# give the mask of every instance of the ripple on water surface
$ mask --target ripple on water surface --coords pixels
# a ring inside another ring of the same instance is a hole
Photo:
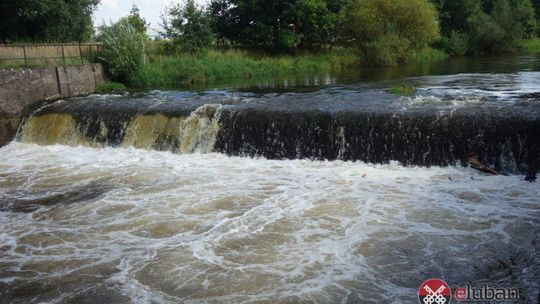
[[[129,149],[98,149],[32,145],[13,143],[0,150],[0,298],[13,303],[61,302],[94,303],[99,301],[121,303],[136,302],[262,302],[379,303],[416,301],[417,287],[428,277],[443,277],[454,287],[471,283],[488,283],[492,286],[521,288],[528,302],[538,298],[540,210],[540,186],[526,183],[518,176],[499,177],[485,176],[463,168],[406,168],[394,163],[387,165],[343,162],[279,161],[227,157],[219,154],[185,155]]]

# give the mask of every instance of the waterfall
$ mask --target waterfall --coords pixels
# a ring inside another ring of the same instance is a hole
[[[26,143],[35,143],[41,145],[47,145],[58,144],[75,146],[82,145],[90,145],[90,143],[78,130],[74,118],[69,114],[47,114],[42,116],[33,116],[29,118],[27,122],[23,125],[20,137],[20,141]]]
[[[132,120],[127,129],[125,138],[123,139],[122,146],[125,147],[132,147],[144,149],[167,150],[174,152],[179,151],[180,126],[186,118],[182,117],[168,117],[162,114],[155,115],[138,115]]]
[[[373,108],[357,106],[338,111],[324,110],[307,106],[295,108],[283,103],[274,103],[270,106],[263,104],[221,104],[217,102],[205,104],[184,101],[159,103],[145,98],[138,100],[117,100],[109,102],[80,99],[51,105],[36,112],[22,126],[18,137],[21,142],[48,145],[54,144],[71,145],[126,147],[182,153],[222,153],[228,155],[255,157],[264,157],[270,159],[297,159],[363,161],[373,163],[387,163],[395,160],[405,165],[435,166],[466,165],[469,157],[474,155],[484,163],[507,172],[523,172],[540,163],[540,120],[534,111],[524,108],[507,109],[470,107],[454,108],[448,111],[430,111],[423,108],[418,109],[398,110],[386,107]]]
[[[223,107],[220,105],[205,105],[195,110],[187,119],[186,119],[180,123],[180,129],[179,136],[180,148],[182,153],[209,153],[213,152],[218,133],[220,129],[219,120],[220,119]]]
[[[121,127],[115,130],[109,115],[95,116],[79,121],[71,114],[55,114],[35,115],[31,116],[21,129],[19,140],[25,143],[35,143],[41,145],[49,145],[58,144],[74,146],[83,145],[97,147],[108,145],[126,147],[131,147],[185,153],[212,153],[220,127],[219,122],[222,111],[222,105],[203,105],[194,111],[189,116],[171,117],[160,113],[151,115],[139,114],[129,118],[128,122],[115,123]]]

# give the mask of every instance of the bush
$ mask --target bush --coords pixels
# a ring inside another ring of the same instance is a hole
[[[436,8],[427,0],[351,0],[344,10],[343,21],[343,28],[345,36],[360,47],[366,64],[387,65],[393,65],[409,60],[415,52],[428,46],[439,37],[439,28]]]
[[[401,85],[393,87],[390,89],[390,93],[400,96],[412,96],[415,92],[416,90],[414,86],[410,85]]]
[[[409,61],[412,57],[414,53],[411,49],[410,43],[407,39],[400,37],[396,34],[386,34],[373,41],[364,43],[361,49],[362,58],[362,62],[367,65],[386,66],[390,66],[395,65]]]
[[[170,55],[174,54],[176,49],[172,42],[173,41],[160,39],[161,40],[146,40],[145,45],[146,53],[148,57],[151,57],[154,55]],[[148,59],[151,60],[150,58]]]
[[[102,94],[108,94],[121,93],[127,90],[124,84],[115,82],[103,82],[105,83],[98,84],[96,89],[97,93]]]
[[[446,51],[452,55],[457,56],[463,56],[468,52],[469,48],[469,44],[468,37],[466,34],[456,31],[452,31],[449,37],[445,39],[444,47]]]
[[[103,44],[102,60],[108,68],[114,79],[128,83],[140,72],[146,60],[144,39],[142,35],[126,21],[121,21],[110,26],[106,26],[102,27],[102,32],[99,39]]]
[[[416,58],[415,58],[417,63],[427,63],[431,62],[440,61],[448,58],[449,56],[447,53],[439,49],[433,49],[435,48],[428,47],[416,52]]]
[[[522,43],[522,50],[529,53],[535,53],[540,54],[540,38],[536,38],[534,39],[528,40]]]

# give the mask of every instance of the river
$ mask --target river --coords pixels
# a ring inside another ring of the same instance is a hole
[[[224,84],[195,91],[170,90],[118,95],[95,95],[54,102],[39,109],[24,122],[15,141],[0,149],[0,303],[416,303],[420,284],[430,278],[442,278],[453,288],[470,285],[519,289],[522,303],[537,303],[540,298],[540,185],[523,181],[525,173],[537,170],[540,147],[540,67],[538,58],[527,56],[504,60],[460,59],[426,67],[405,68],[393,74],[361,72],[337,75],[248,82],[241,85]],[[471,154],[507,175],[486,175],[465,166]],[[396,97],[386,91],[394,85],[405,83],[417,87],[414,97]]]

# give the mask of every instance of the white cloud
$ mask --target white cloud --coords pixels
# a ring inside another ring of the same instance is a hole
[[[101,5],[106,8],[109,9],[116,9],[120,8],[119,4],[119,0],[101,0]]]

